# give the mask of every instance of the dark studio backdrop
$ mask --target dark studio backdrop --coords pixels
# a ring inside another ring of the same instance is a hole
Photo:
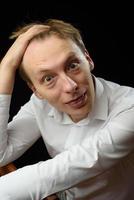
[[[91,56],[95,64],[95,68],[93,72],[95,75],[121,84],[130,86],[134,87],[133,69],[134,65],[133,52],[133,36],[134,38],[133,29],[134,19],[133,6],[128,2],[114,3],[113,1],[102,4],[102,0],[101,3],[91,1],[78,3],[80,2],[53,2],[40,1],[29,3],[21,2],[21,1],[13,5],[14,4],[9,5],[9,3],[1,5],[0,20],[0,58],[2,58],[12,43],[8,38],[10,34],[17,26],[28,22],[39,21],[43,21],[49,18],[55,18],[62,19],[73,24],[75,26],[81,30],[82,37]],[[14,89],[14,93],[12,98],[10,114],[10,121],[15,114],[16,114],[20,107],[22,105],[29,99],[31,92],[24,83],[17,74],[16,79],[16,83]],[[32,148],[26,152],[23,156],[15,161],[15,163],[18,167],[37,162],[40,160],[44,160],[48,158],[46,151],[43,144],[42,139],[39,139]]]

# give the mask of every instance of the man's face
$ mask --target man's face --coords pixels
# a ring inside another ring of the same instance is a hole
[[[92,77],[90,71],[90,58],[85,51],[85,55],[76,44],[71,40],[67,40],[61,39],[55,36],[51,36],[41,40],[33,40],[29,45],[27,49],[23,58],[23,66],[25,71],[31,79],[32,83],[31,87],[35,94],[40,98],[46,99],[50,104],[60,111],[67,113],[72,119],[72,120],[76,122],[86,117],[91,110],[93,106],[94,100],[94,87]]]

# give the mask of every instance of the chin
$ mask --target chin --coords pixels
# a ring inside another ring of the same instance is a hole
[[[73,112],[68,113],[71,117],[73,120],[74,121],[76,122],[76,120],[73,119],[77,119],[77,121],[77,122],[87,117],[90,112],[90,111],[89,107],[85,107],[83,108],[82,108],[75,110],[71,111]]]

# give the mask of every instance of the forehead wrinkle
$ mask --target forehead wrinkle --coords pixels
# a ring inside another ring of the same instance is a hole
[[[61,51],[62,53],[64,49],[64,51],[65,51],[69,49],[69,48],[73,48],[72,49],[74,52],[78,50],[79,47],[71,40],[67,39],[69,40],[63,40],[65,39],[57,38],[56,36],[53,36],[49,37],[46,41],[46,39],[42,41],[43,40],[39,41],[35,41],[37,40],[31,42],[28,46],[26,50],[23,58],[27,60],[31,59],[28,57],[30,56],[33,62],[34,56],[36,60],[36,58],[39,50],[40,51],[43,52],[44,50],[44,52],[48,57],[51,56],[58,56],[55,54]],[[55,42],[58,42],[58,45],[55,46]],[[44,48],[46,45],[46,49]],[[40,58],[41,60],[41,56],[40,54]],[[50,54],[47,53],[51,52],[50,53]],[[54,44],[54,49],[53,47]]]
[[[40,66],[40,68],[38,72],[38,76],[39,75],[46,72],[52,72],[53,70],[53,69],[57,71],[57,68],[59,66],[63,66],[64,65],[77,55],[75,55],[75,52],[74,52],[69,52],[69,55],[68,53],[67,57],[60,61],[61,62],[53,65],[44,65]],[[57,64],[57,67],[56,66]]]
[[[29,45],[24,55],[23,59],[25,67],[29,69],[34,76],[38,74],[36,73],[40,70],[41,70],[43,74],[44,70],[53,70],[53,68],[56,68],[60,66],[63,66],[67,60],[72,58],[73,57],[77,57],[77,55],[81,51],[79,48],[73,41],[69,40],[65,41],[55,37],[52,37],[47,40],[44,40],[44,44],[48,43],[47,44],[47,48],[48,48],[47,52],[45,49],[43,49],[42,43],[36,41],[36,43],[33,42],[32,45]],[[53,43],[55,39],[59,42],[58,49],[56,47],[53,52],[52,44],[53,45],[56,43]],[[44,55],[43,57],[43,53],[40,54],[42,55],[39,55],[39,58],[37,57],[38,53],[37,49],[41,47],[42,52],[45,50]],[[35,44],[35,51],[33,51],[33,48]],[[50,48],[50,54],[48,53],[49,51]],[[45,53],[47,54],[45,57]],[[80,58],[80,55],[78,55],[79,56]],[[52,48],[52,52],[51,50]]]

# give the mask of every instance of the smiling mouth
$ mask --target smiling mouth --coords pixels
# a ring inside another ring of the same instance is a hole
[[[84,106],[86,102],[87,97],[86,99],[87,94],[86,96],[87,93],[85,92],[84,94],[75,99],[68,102],[67,104],[73,108],[80,108]]]

